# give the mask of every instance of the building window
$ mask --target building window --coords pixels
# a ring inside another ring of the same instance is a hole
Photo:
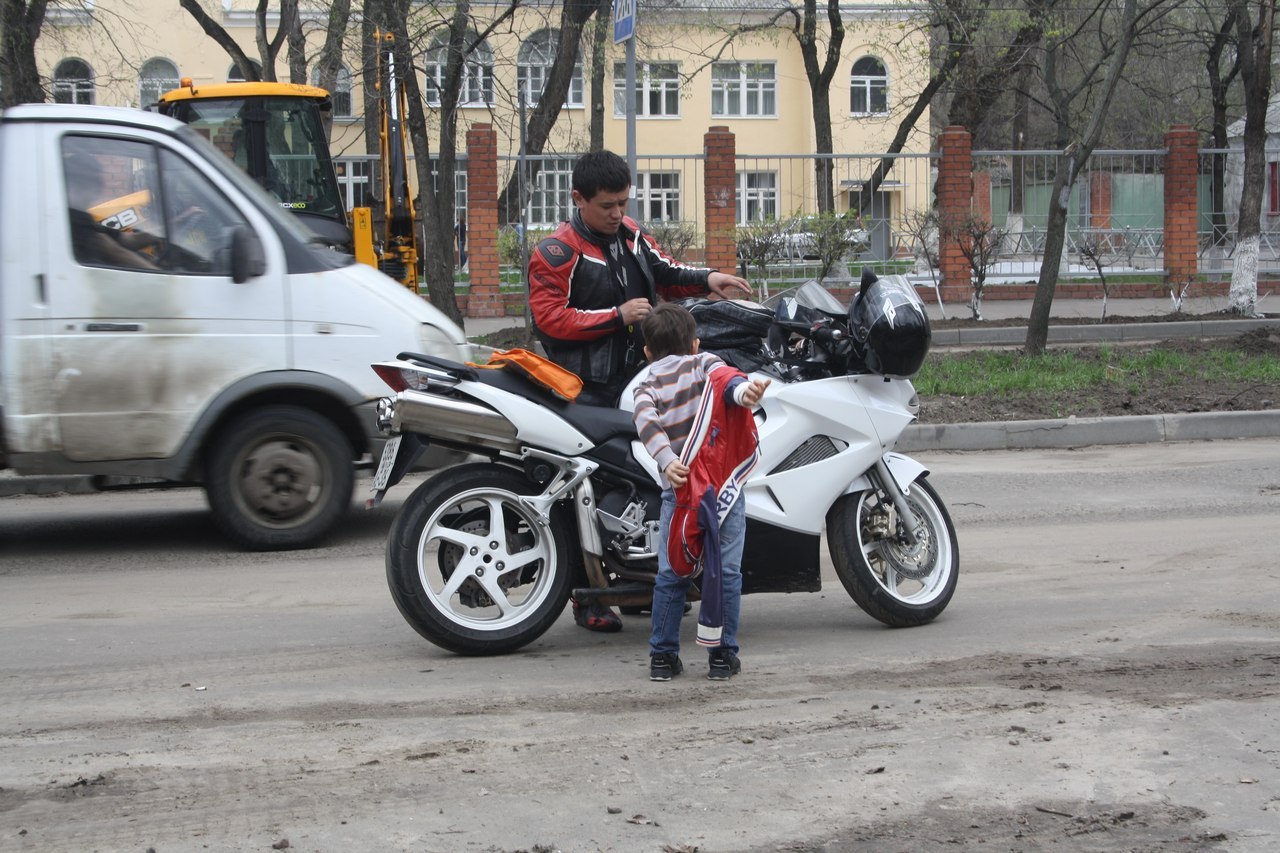
[[[678,63],[668,62],[655,63],[644,63],[637,65],[637,76],[634,97],[636,115],[642,117],[679,117],[679,84]],[[614,111],[616,117],[625,117],[627,108],[626,73],[625,63],[614,63]]]
[[[887,73],[882,62],[874,57],[864,56],[854,63],[851,73],[851,110],[854,115],[888,114],[887,102],[888,84]]]
[[[236,63],[233,63],[228,70],[226,77],[228,82],[245,82],[246,78]],[[263,76],[261,63],[256,60],[249,60],[254,70],[257,80],[262,80]]]
[[[145,62],[142,67],[139,78],[139,106],[144,108],[157,102],[162,94],[177,88],[180,84],[178,67],[168,59],[154,58]]]
[[[52,83],[54,102],[64,104],[93,104],[95,100],[94,74],[88,64],[78,59],[65,59],[56,66]]]
[[[351,74],[344,66],[339,65],[336,72],[334,85],[329,89],[332,106],[332,117],[337,119],[353,118],[352,85]],[[320,78],[320,70],[316,68],[311,72],[311,85],[323,88]]]
[[[680,221],[680,172],[639,172],[636,176],[636,195],[640,219],[651,222]]]
[[[746,171],[737,173],[736,207],[738,224],[744,224],[777,218],[778,208],[777,173],[769,171]]]
[[[537,168],[533,181],[533,189],[527,208],[527,217],[530,228],[551,228],[568,219],[570,212],[573,160],[564,158],[533,158],[528,161],[530,172]]]
[[[493,53],[486,43],[480,41],[464,59],[462,78],[458,94],[457,106],[491,106],[493,102]],[[449,41],[446,33],[440,33],[425,53],[426,89],[424,93],[427,106],[439,107],[441,103],[441,93],[445,88],[449,59]],[[475,43],[478,36],[469,32],[463,39],[464,47]]]
[[[538,104],[557,52],[558,31],[554,29],[542,29],[526,39],[520,47],[518,59],[518,83],[524,95],[526,106],[533,107]],[[569,88],[563,106],[582,107],[584,102],[583,68],[580,59],[575,63]]]
[[[776,83],[774,63],[753,63],[723,62],[712,65],[712,109],[714,117],[776,117]]]

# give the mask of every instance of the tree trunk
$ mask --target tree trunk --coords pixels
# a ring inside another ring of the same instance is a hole
[[[288,9],[287,50],[290,82],[296,84],[307,84],[307,66],[306,47],[297,0],[283,0],[281,7],[281,27],[285,26],[286,9]]]
[[[337,76],[341,63],[343,43],[350,19],[351,0],[335,0],[329,10],[325,39],[317,57],[316,65],[318,82],[321,88],[333,93],[337,84]],[[332,139],[332,113],[327,113],[325,120],[326,138]]]
[[[584,25],[601,5],[597,0],[566,0],[562,8],[555,59],[549,71],[537,104],[528,118],[525,139],[525,154],[536,157],[542,153],[567,96],[579,55]],[[532,181],[537,173],[522,176],[519,169],[513,169],[499,197],[499,223],[519,220],[520,183],[522,179]]]
[[[365,153],[377,155],[380,151],[378,108],[377,67],[377,44],[375,38],[376,30],[387,28],[387,16],[383,0],[365,0],[361,16],[361,86],[364,109],[364,129]]]
[[[1250,15],[1247,0],[1232,0],[1237,22],[1241,75],[1245,91],[1245,113],[1243,183],[1237,227],[1237,244],[1228,299],[1228,312],[1249,316],[1256,313],[1257,293],[1257,270],[1261,215],[1266,169],[1266,119],[1271,86],[1271,60],[1276,0],[1262,0],[1256,27]]]
[[[41,82],[35,55],[35,46],[42,28],[46,12],[46,0],[33,0],[29,4],[21,0],[0,0],[0,107],[32,102],[44,102],[45,95]]]
[[[1051,307],[1056,288],[1066,235],[1070,194],[1077,176],[1087,163],[1101,136],[1109,108],[1122,75],[1138,24],[1137,0],[1122,0],[1122,11],[1115,43],[1104,47],[1109,50],[1107,63],[1102,77],[1098,82],[1101,91],[1092,94],[1085,128],[1076,141],[1065,146],[1056,175],[1050,205],[1044,255],[1027,332],[1024,350],[1029,355],[1040,355],[1045,349]],[[1044,76],[1057,121],[1060,143],[1070,138],[1070,113],[1072,101],[1085,91],[1087,83],[1092,82],[1092,72],[1072,90],[1064,89],[1057,77],[1057,55],[1066,45],[1060,41],[1045,52]]]
[[[610,27],[608,17],[603,10],[610,8],[608,0],[600,0],[601,13],[596,16],[592,44],[592,51],[590,75],[590,91],[589,150],[594,151],[602,150],[604,146],[604,125],[606,113],[606,99],[605,84],[607,64],[609,59]]]
[[[1238,51],[1233,51],[1235,55],[1230,68],[1224,73],[1221,68],[1222,59],[1230,47],[1234,47],[1235,9],[1229,9],[1221,24],[1216,31],[1207,51],[1206,68],[1210,91],[1212,115],[1211,139],[1214,149],[1225,149],[1228,145],[1228,101],[1231,84],[1239,72],[1240,66]],[[1211,173],[1212,223],[1212,235],[1211,242],[1216,253],[1225,244],[1228,234],[1225,206],[1225,171],[1226,155],[1220,153],[1212,155]]]
[[[820,63],[817,27],[817,0],[804,0],[802,9],[797,10],[797,23],[793,31],[800,49],[810,92],[813,115],[815,140],[815,192],[818,211],[824,213],[834,210],[833,168],[829,155],[833,154],[833,141],[830,106],[830,84],[840,60],[840,52],[845,34],[839,0],[827,0],[826,9],[829,34],[824,56]]]
[[[256,81],[261,79],[258,69],[239,45],[218,22],[214,20],[206,13],[198,0],[179,0],[179,5],[190,14],[206,34],[228,53],[246,81]]]

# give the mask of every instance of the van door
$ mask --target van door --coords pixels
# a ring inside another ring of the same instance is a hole
[[[67,133],[59,139],[62,181],[52,197],[65,196],[67,213],[62,238],[49,241],[62,252],[49,288],[57,414],[64,456],[77,461],[160,458],[174,455],[199,414],[216,394],[246,375],[286,368],[285,301],[281,257],[268,250],[268,273],[240,284],[232,282],[229,247],[231,230],[251,222],[197,165],[166,145],[162,137],[149,138],[141,131],[137,136]]]

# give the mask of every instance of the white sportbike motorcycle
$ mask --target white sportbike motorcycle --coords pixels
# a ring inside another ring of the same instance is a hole
[[[404,474],[425,444],[437,444],[486,458],[443,470],[411,492],[393,523],[386,554],[388,584],[401,614],[423,637],[457,654],[484,655],[513,651],[537,639],[564,612],[570,595],[632,610],[649,604],[658,563],[660,490],[656,465],[637,439],[629,411],[567,403],[515,372],[481,369],[424,355],[406,354],[373,367],[397,393],[380,404],[379,423],[391,436],[375,479],[373,504]],[[756,414],[762,456],[744,491],[748,524],[742,569],[744,593],[819,591],[820,543],[824,528],[835,572],[855,603],[889,627],[917,626],[931,621],[945,609],[956,588],[959,564],[954,526],[923,465],[892,449],[919,409],[910,380],[928,350],[929,332],[923,305],[907,282],[867,276],[849,311],[813,282],[778,297],[757,373],[773,380]]]

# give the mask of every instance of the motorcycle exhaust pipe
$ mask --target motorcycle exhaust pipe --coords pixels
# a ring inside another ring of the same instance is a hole
[[[517,427],[499,413],[475,403],[407,389],[397,394],[392,419],[392,428],[400,432],[417,433],[440,441],[478,445],[502,451],[518,452]]]

